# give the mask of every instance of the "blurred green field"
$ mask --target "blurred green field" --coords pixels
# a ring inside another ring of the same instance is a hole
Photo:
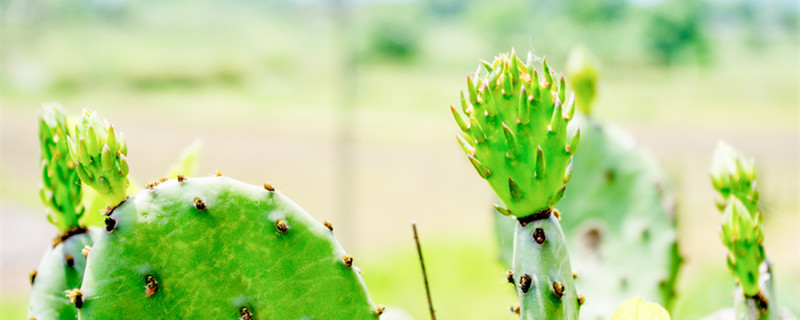
[[[448,104],[455,103],[466,77],[482,60],[513,47],[522,53],[534,48],[560,71],[568,51],[580,43],[596,52],[604,64],[596,117],[621,124],[657,155],[669,172],[678,200],[680,245],[687,264],[681,275],[673,319],[696,319],[731,304],[732,279],[725,267],[725,251],[718,237],[719,220],[707,172],[715,141],[723,139],[755,158],[766,215],[766,246],[775,264],[779,302],[800,315],[800,202],[800,107],[796,32],[767,26],[763,39],[750,39],[748,25],[723,21],[706,26],[708,55],[705,60],[692,56],[692,48],[679,52],[669,64],[655,62],[647,44],[648,16],[666,11],[656,7],[633,7],[625,16],[598,22],[579,22],[548,2],[503,1],[493,5],[477,2],[380,2],[350,7],[349,23],[337,30],[337,17],[326,4],[315,1],[197,5],[191,2],[123,2],[115,8],[68,1],[63,3],[3,1],[0,55],[0,208],[2,224],[0,319],[23,319],[28,295],[27,272],[35,267],[55,229],[47,224],[37,193],[39,178],[36,115],[42,102],[59,101],[75,114],[83,107],[96,109],[127,135],[132,175],[137,182],[160,177],[183,147],[199,136],[206,143],[200,159],[200,175],[219,171],[254,185],[269,181],[319,219],[333,221],[342,245],[354,255],[375,303],[401,307],[418,319],[426,319],[427,306],[408,221],[418,221],[435,305],[440,319],[514,319],[508,308],[516,301],[496,258],[489,207],[492,192],[475,174],[457,146]],[[346,149],[353,148],[351,184],[344,184],[335,159]],[[344,121],[353,130],[349,145],[342,145],[338,130]],[[345,188],[356,197],[340,211]],[[781,10],[777,4],[760,12],[765,16]],[[730,11],[716,8],[717,21]],[[349,57],[351,66],[339,65]]]

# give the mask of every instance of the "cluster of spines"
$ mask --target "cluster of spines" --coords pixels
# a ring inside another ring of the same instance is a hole
[[[123,135],[115,130],[106,120],[101,118],[96,112],[85,110],[81,119],[75,128],[75,135],[69,139],[69,152],[75,160],[78,175],[83,182],[96,190],[106,201],[110,206],[115,206],[127,198],[126,191],[129,182],[128,177],[129,169],[127,161],[127,146]]]
[[[721,235],[722,241],[729,250],[727,261],[728,267],[737,278],[745,295],[751,297],[761,296],[761,291],[759,284],[760,269],[766,258],[763,242],[764,236],[762,229],[762,215],[758,208],[758,192],[756,188],[756,175],[753,162],[745,158],[727,144],[720,142],[714,155],[711,177],[713,186],[724,199],[717,204],[723,214],[723,219]]]
[[[487,180],[506,206],[497,208],[501,213],[521,217],[552,207],[563,197],[565,187],[571,176],[571,158],[577,149],[580,137],[579,129],[567,138],[567,127],[574,114],[574,96],[566,101],[566,85],[562,75],[556,83],[556,77],[545,60],[542,61],[542,77],[534,67],[534,58],[532,54],[528,55],[527,63],[523,63],[512,50],[512,54],[499,55],[492,63],[481,61],[486,74],[482,76],[480,67],[473,75],[467,77],[467,93],[461,92],[461,112],[451,105],[451,111],[461,131],[457,136],[459,143],[480,176]]]
[[[41,200],[52,210],[55,215],[48,215],[48,221],[57,226],[60,231],[65,232],[79,227],[79,220],[85,211],[81,203],[82,197],[80,179],[68,146],[69,129],[67,123],[67,117],[59,105],[52,104],[44,105],[40,117],[39,132],[42,154],[41,168],[42,172],[42,187],[40,191]]]

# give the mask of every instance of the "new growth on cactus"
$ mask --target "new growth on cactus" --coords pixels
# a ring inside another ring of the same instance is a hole
[[[487,180],[505,206],[494,205],[499,212],[516,217],[519,221],[515,233],[512,274],[508,277],[516,285],[521,307],[520,312],[522,319],[578,319],[579,298],[575,289],[566,246],[559,222],[559,212],[553,208],[562,198],[571,176],[571,162],[580,138],[580,130],[568,126],[574,114],[574,98],[566,99],[566,88],[564,76],[557,77],[543,58],[541,74],[534,67],[535,58],[530,52],[525,63],[513,52],[497,56],[492,63],[482,61],[485,74],[480,68],[467,78],[467,93],[461,92],[461,111],[451,105],[451,111],[461,131],[458,135],[458,139],[469,160],[482,178]]]
[[[129,182],[128,177],[129,169],[127,161],[127,146],[123,135],[117,132],[108,122],[93,111],[84,110],[83,115],[75,128],[75,138],[69,138],[69,152],[75,160],[78,174],[83,183],[95,189],[109,206],[115,206],[127,198],[126,192]]]
[[[67,141],[71,134],[68,128],[67,117],[59,105],[49,104],[43,106],[39,121],[39,129],[42,157],[42,188],[40,192],[41,200],[51,211],[48,215],[48,220],[57,227],[60,233],[53,241],[53,247],[45,253],[37,269],[31,273],[31,292],[28,310],[28,317],[38,319],[76,319],[76,309],[65,297],[65,291],[79,286],[82,281],[86,259],[81,250],[93,243],[92,232],[78,222],[85,211],[81,203],[82,195],[81,185],[73,159],[68,150]]]
[[[739,285],[736,297],[736,319],[775,319],[778,315],[769,308],[772,302],[771,272],[763,244],[764,236],[762,229],[762,215],[758,207],[758,192],[756,188],[756,175],[753,162],[746,159],[730,146],[720,141],[715,152],[711,172],[712,184],[723,199],[717,203],[723,215],[720,237],[729,251],[726,264],[736,278]]]

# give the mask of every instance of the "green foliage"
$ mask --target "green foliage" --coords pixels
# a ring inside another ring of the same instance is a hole
[[[42,173],[42,187],[40,191],[41,200],[51,209],[52,213],[48,215],[48,220],[62,232],[79,227],[79,220],[85,211],[81,203],[82,198],[80,178],[75,168],[75,163],[69,151],[68,142],[69,132],[66,115],[60,106],[55,104],[45,104],[39,118],[39,135],[42,157],[41,167]]]
[[[76,161],[78,175],[83,183],[93,188],[106,202],[110,206],[115,206],[126,199],[126,190],[129,184],[128,175],[129,169],[126,157],[127,153],[127,146],[122,133],[116,132],[112,126],[93,111],[84,110],[83,115],[75,128],[74,137],[69,137],[69,150],[71,155]]]
[[[77,310],[65,295],[65,291],[74,288],[79,287],[82,282],[86,258],[81,251],[87,246],[91,246],[93,242],[92,235],[85,228],[79,234],[75,234],[62,241],[46,252],[35,272],[32,283],[27,319],[53,319],[74,320],[77,316]]]
[[[81,290],[85,302],[79,311],[81,319],[110,319],[122,314],[135,319],[213,318],[252,319],[274,318],[279,319],[373,319],[383,308],[372,304],[353,261],[336,242],[331,231],[269,185],[261,188],[220,176],[171,180],[155,185],[129,198],[110,213],[105,232],[98,238],[89,256],[86,274]]]
[[[484,62],[485,74],[479,70],[467,78],[467,92],[461,92],[461,111],[451,106],[451,110],[461,131],[457,136],[468,158],[480,176],[487,180],[506,207],[497,209],[507,215],[513,215],[520,218],[553,208],[562,198],[571,174],[571,161],[580,140],[580,130],[568,135],[568,128],[574,112],[574,97],[567,101],[564,76],[558,79],[544,60],[541,75],[534,67],[534,56],[529,54],[526,64],[513,53],[499,55],[492,63]]]
[[[691,56],[699,62],[707,62],[709,53],[709,47],[704,24],[705,20],[703,3],[695,1],[681,0],[673,0],[653,10],[645,29],[645,44],[649,52],[659,63],[667,65],[674,64]]]
[[[664,308],[657,304],[645,302],[640,298],[633,298],[625,301],[621,304],[619,306],[610,320],[670,320],[669,313]]]
[[[405,62],[412,60],[418,55],[421,49],[422,37],[417,29],[417,22],[408,17],[396,16],[387,16],[386,18],[375,21],[369,29],[369,53],[374,57],[387,60]]]

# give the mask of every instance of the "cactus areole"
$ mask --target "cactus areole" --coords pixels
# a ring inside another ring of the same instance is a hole
[[[461,92],[461,109],[451,106],[451,111],[460,130],[458,140],[478,174],[487,181],[504,205],[494,205],[500,213],[516,217],[519,223],[515,229],[512,278],[520,301],[520,315],[522,319],[578,319],[579,299],[576,292],[563,233],[559,221],[559,212],[553,208],[562,198],[571,175],[571,162],[580,138],[579,130],[569,125],[574,114],[574,96],[567,100],[565,80],[562,75],[557,78],[543,59],[541,71],[534,68],[534,56],[529,53],[526,62],[522,62],[513,51],[508,54],[501,54],[491,63],[483,61],[483,67],[467,78],[467,90]]]
[[[113,319],[122,314],[131,319],[375,319],[382,307],[373,305],[351,256],[347,255],[335,239],[330,228],[317,221],[274,188],[249,185],[223,176],[170,179],[132,196],[111,211],[107,217],[114,225],[100,235],[88,256],[85,277],[81,288],[82,306],[79,310],[80,319]]]

